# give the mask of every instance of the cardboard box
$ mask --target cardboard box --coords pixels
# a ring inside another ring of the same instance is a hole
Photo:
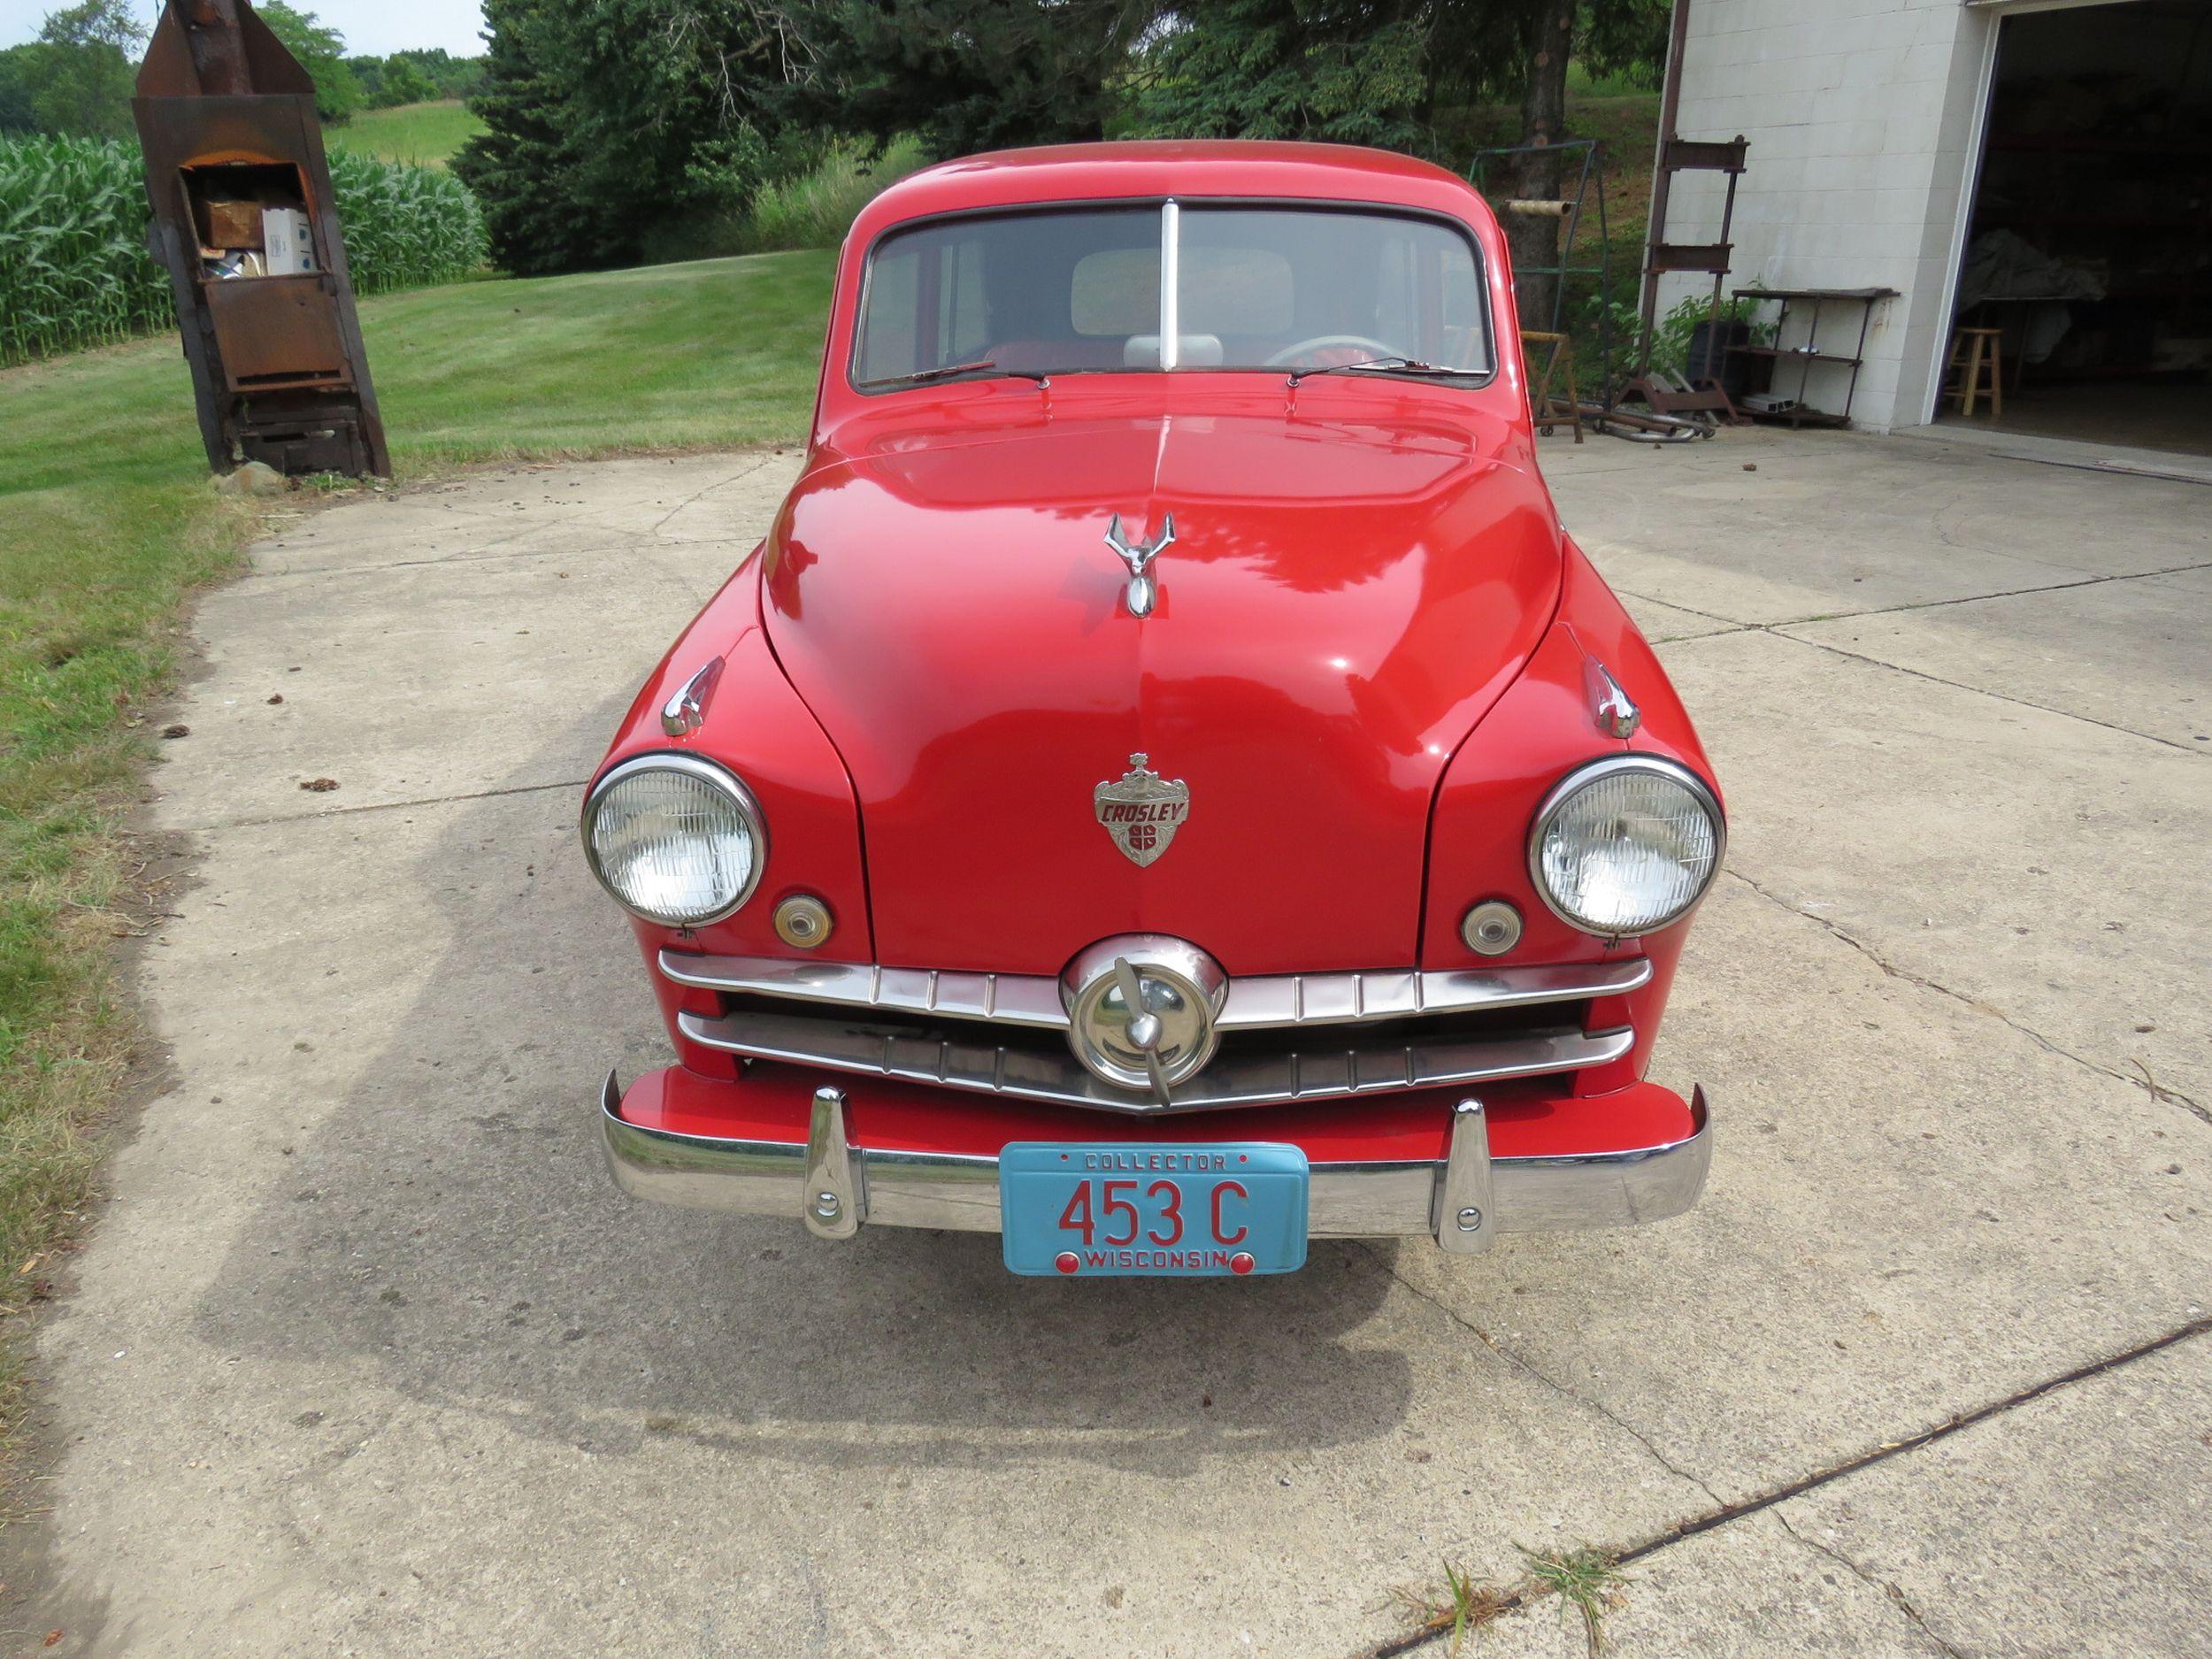
[[[269,274],[290,274],[312,272],[317,268],[308,217],[303,209],[288,206],[270,206],[262,211],[263,243]]]
[[[202,198],[195,204],[201,242],[210,246],[225,250],[259,249],[263,244],[263,211],[259,204],[250,200],[226,198]]]

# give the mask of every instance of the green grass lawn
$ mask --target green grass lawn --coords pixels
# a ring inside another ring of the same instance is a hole
[[[484,123],[457,100],[440,100],[363,111],[342,127],[325,128],[326,143],[331,148],[364,153],[384,160],[445,166],[468,138],[485,130]]]
[[[97,1162],[96,1125],[125,1072],[136,1026],[115,974],[116,941],[150,908],[124,823],[158,731],[148,711],[169,682],[183,603],[194,588],[234,570],[257,522],[252,510],[211,490],[194,420],[189,378],[173,337],[0,372],[0,1315],[36,1293],[39,1259],[68,1233]],[[474,282],[367,300],[360,307],[371,365],[401,481],[470,461],[801,440],[807,427],[833,257],[827,251],[773,254],[576,277]],[[20,1356],[0,1340],[0,1390],[12,1383]]]

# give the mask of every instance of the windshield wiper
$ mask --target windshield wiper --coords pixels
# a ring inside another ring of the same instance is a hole
[[[901,385],[923,384],[969,374],[987,374],[994,377],[1026,379],[1043,388],[1049,385],[1048,377],[1044,373],[1002,367],[993,360],[984,359],[962,364],[918,370],[908,373],[861,381],[857,384],[864,389]]]
[[[1355,370],[1373,369],[1387,373],[1446,378],[1477,375],[1480,371],[1451,368],[1403,357],[1384,356],[1342,364],[1294,371],[1287,377],[1286,385],[1294,388],[1303,379]]]

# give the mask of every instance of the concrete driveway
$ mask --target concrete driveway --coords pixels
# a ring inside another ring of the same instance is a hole
[[[112,1164],[113,1196],[38,1361],[56,1462],[26,1646],[59,1627],[55,1654],[1352,1655],[1403,1629],[1386,1597],[1455,1562],[1509,1582],[1526,1548],[1634,1550],[1610,1633],[1620,1655],[2200,1655],[2212,1609],[2212,857],[2211,491],[1897,441],[1743,434],[1688,451],[1549,444],[1546,464],[1567,519],[1660,645],[1721,766],[1734,816],[1730,863],[1691,944],[1655,1074],[1712,1092],[1719,1136],[1709,1197],[1688,1218],[1638,1233],[1509,1237],[1490,1257],[1453,1263],[1422,1245],[1317,1247],[1306,1272],[1265,1284],[1013,1281],[987,1237],[879,1232],[830,1248],[790,1223],[652,1210],[614,1193],[596,1148],[595,1082],[664,1063],[664,1043],[630,937],[576,854],[578,789],[649,663],[760,534],[796,459],[764,453],[516,470],[303,518],[199,611],[205,662],[158,776],[157,825],[188,836],[198,864],[143,972],[174,1079]],[[1575,1655],[1584,1637],[1549,1601],[1502,1621],[1481,1652]]]

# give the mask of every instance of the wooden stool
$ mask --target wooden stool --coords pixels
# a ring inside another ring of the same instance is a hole
[[[1962,417],[1971,418],[1978,394],[1986,391],[1992,419],[2002,418],[2001,329],[1993,327],[1961,327],[1955,330],[1947,367],[1957,378],[1947,395],[1959,403]]]
[[[1549,436],[1561,419],[1571,422],[1575,443],[1580,444],[1584,438],[1574,369],[1571,340],[1563,334],[1524,330],[1521,336],[1525,347],[1530,343],[1550,347],[1540,374],[1533,376],[1530,392],[1531,417],[1540,431]],[[1563,370],[1567,395],[1563,411],[1554,411],[1551,385],[1554,375]]]

